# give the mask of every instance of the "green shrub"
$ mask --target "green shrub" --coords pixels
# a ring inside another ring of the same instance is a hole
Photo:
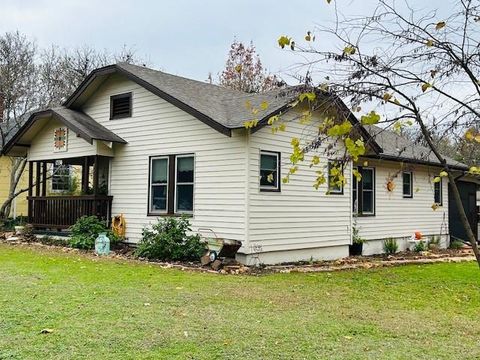
[[[422,252],[427,250],[427,247],[425,242],[421,240],[420,241],[416,243],[413,249],[414,252]]]
[[[144,257],[149,259],[153,259],[165,261],[187,261],[198,260],[205,252],[205,246],[200,242],[200,238],[198,234],[192,235],[187,235],[187,232],[191,231],[189,220],[183,216],[180,218],[171,217],[159,219],[151,228],[144,228],[142,234],[142,238],[135,252],[138,257]]]
[[[83,216],[70,228],[71,236],[68,242],[70,246],[75,248],[88,250],[89,249],[93,249],[95,246],[95,241],[100,233],[106,233],[110,241],[111,245],[115,244],[118,240],[111,230],[107,229],[105,225],[105,222],[99,219],[95,216]]]
[[[458,240],[455,240],[451,242],[449,248],[452,249],[458,250],[459,249],[463,248],[464,244],[462,241]]]
[[[394,254],[398,251],[398,244],[395,238],[388,238],[384,240],[383,245],[384,252],[389,255]]]

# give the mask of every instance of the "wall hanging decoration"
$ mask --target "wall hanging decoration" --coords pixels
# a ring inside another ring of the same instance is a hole
[[[64,127],[59,127],[61,128],[56,128],[54,131],[54,152],[63,152],[67,151],[68,135],[68,128]]]
[[[393,190],[394,190],[396,186],[393,180],[391,179],[389,179],[386,184],[386,187],[389,192],[393,192]]]

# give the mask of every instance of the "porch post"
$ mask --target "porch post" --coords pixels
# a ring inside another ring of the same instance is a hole
[[[98,193],[99,173],[98,169],[99,165],[99,160],[98,155],[95,155],[94,158],[93,177],[93,185],[94,195],[97,195]]]
[[[41,163],[37,161],[36,164],[36,187],[35,185],[36,191],[35,190],[37,198],[39,195],[40,197],[40,188],[41,178],[40,180],[41,172]]]
[[[44,196],[46,196],[46,192],[47,176],[47,163],[48,162],[44,161],[42,163],[42,191],[41,195]]]
[[[28,195],[30,198],[33,194],[33,162],[31,161],[29,161],[29,166],[28,183]]]
[[[84,158],[84,162],[82,166],[82,192],[83,194],[87,194],[88,193],[89,173],[89,159],[86,155]]]

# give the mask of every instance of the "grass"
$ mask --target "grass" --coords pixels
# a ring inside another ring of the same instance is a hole
[[[162,269],[154,265],[105,259],[32,247],[17,247],[0,244],[0,359],[281,359],[480,359],[480,273],[475,263],[442,264],[317,274],[278,274],[258,277],[250,276],[227,276]],[[53,333],[41,334],[43,328],[53,328]]]

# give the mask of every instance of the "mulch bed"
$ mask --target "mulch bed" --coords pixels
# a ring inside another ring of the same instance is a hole
[[[208,266],[202,266],[200,262],[169,262],[153,261],[135,257],[132,248],[125,247],[113,251],[107,256],[102,256],[102,258],[153,264],[162,268],[220,274],[237,274],[260,275],[274,273],[289,273],[296,272],[300,273],[323,272],[329,272],[345,270],[366,269],[397,266],[412,264],[429,264],[449,262],[462,262],[475,260],[472,250],[467,247],[463,249],[442,249],[418,253],[410,251],[399,252],[394,255],[379,255],[350,257],[331,261],[323,261],[288,263],[276,265],[256,266],[245,266],[234,261],[230,261],[217,271]],[[51,251],[60,251],[66,253],[76,253],[97,260],[100,258],[92,251],[85,251],[57,245],[44,244],[34,237],[22,238],[12,241],[6,240],[12,233],[0,233],[0,242],[16,246],[41,248]]]

